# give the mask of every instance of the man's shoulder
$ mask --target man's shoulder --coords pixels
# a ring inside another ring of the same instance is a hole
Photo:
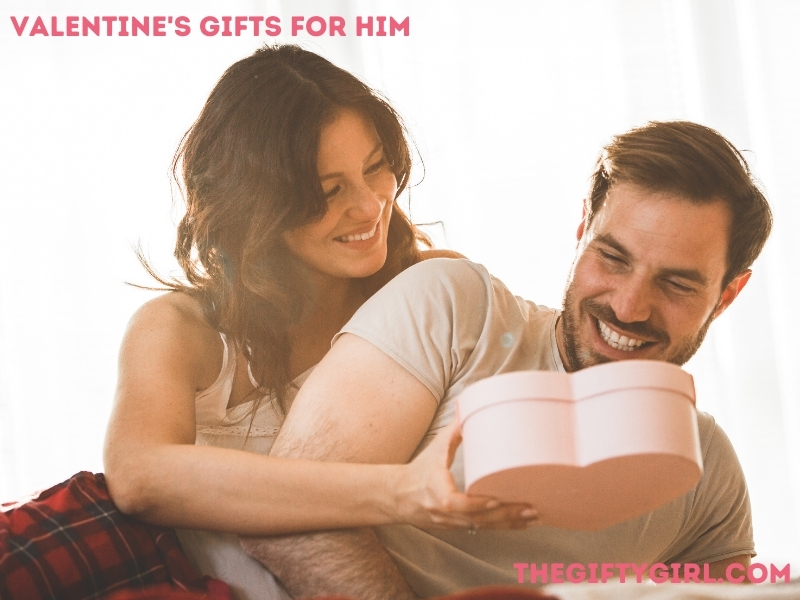
[[[711,441],[713,437],[715,430],[719,428],[714,418],[711,414],[698,410],[697,415],[698,430],[701,443],[702,452],[704,452]]]
[[[733,469],[741,470],[738,459],[733,445],[725,432],[712,415],[698,410],[697,415],[698,429],[702,455],[705,471],[713,468],[726,470]]]
[[[457,286],[481,285],[485,286],[491,282],[491,276],[486,268],[482,265],[465,258],[445,258],[440,257],[424,260],[410,267],[396,277],[394,281],[402,282],[415,281],[423,285],[435,282],[450,282]]]
[[[462,306],[466,303],[482,303],[491,293],[495,280],[484,266],[466,259],[442,258],[435,258],[422,261],[406,269],[389,282],[368,301],[367,305],[395,305],[400,302],[416,312],[425,310],[429,307],[444,304],[444,306]]]

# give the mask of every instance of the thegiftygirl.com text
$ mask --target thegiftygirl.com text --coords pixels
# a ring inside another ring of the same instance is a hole
[[[789,563],[781,567],[771,564],[767,565],[755,563],[745,567],[737,563],[730,564],[726,569],[724,577],[712,577],[708,564],[699,565],[692,563],[653,564],[611,563],[566,564],[562,563],[515,563],[518,583],[605,583],[609,581],[634,582],[640,583],[647,580],[657,583],[679,583],[684,582],[707,583],[741,583],[747,580],[753,583],[761,583],[767,581],[774,583],[781,581],[787,583],[791,580]]]

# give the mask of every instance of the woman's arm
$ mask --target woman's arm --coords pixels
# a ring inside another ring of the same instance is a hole
[[[188,297],[172,293],[148,303],[134,315],[122,343],[116,399],[107,434],[104,455],[106,477],[111,495],[122,511],[150,522],[168,526],[212,529],[252,535],[262,535],[410,521],[419,526],[520,526],[527,520],[519,515],[521,507],[487,505],[488,499],[468,497],[456,491],[446,465],[457,442],[457,432],[451,429],[409,465],[359,465],[283,459],[223,448],[195,446],[195,393],[214,382],[220,369],[222,346],[218,333],[206,325]]]

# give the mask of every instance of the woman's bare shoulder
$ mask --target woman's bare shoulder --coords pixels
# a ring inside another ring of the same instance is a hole
[[[136,311],[130,320],[122,344],[120,358],[123,363],[132,360],[141,361],[143,356],[147,356],[165,367],[169,365],[183,372],[191,373],[194,384],[199,388],[207,387],[217,376],[222,355],[222,342],[218,331],[211,327],[204,316],[202,306],[198,300],[183,292],[169,292],[147,302]]]
[[[422,260],[433,258],[456,258],[458,259],[467,257],[455,251],[447,249],[427,249],[420,252]]]
[[[140,331],[150,331],[157,330],[169,338],[180,338],[185,345],[192,344],[208,345],[217,346],[220,334],[209,324],[204,315],[201,303],[195,298],[185,292],[168,292],[143,304],[134,314],[129,322],[128,333]]]
[[[133,315],[132,321],[156,321],[164,325],[183,322],[184,325],[205,325],[210,327],[204,317],[202,306],[198,300],[185,292],[167,292],[144,303]]]

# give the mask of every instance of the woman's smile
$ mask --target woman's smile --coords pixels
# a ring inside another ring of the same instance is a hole
[[[321,219],[286,232],[283,237],[291,252],[321,276],[346,279],[367,277],[378,271],[385,263],[387,251],[387,233],[398,183],[384,155],[384,148],[372,122],[355,111],[342,109],[321,129],[317,162],[317,169],[327,202],[327,210]]]

